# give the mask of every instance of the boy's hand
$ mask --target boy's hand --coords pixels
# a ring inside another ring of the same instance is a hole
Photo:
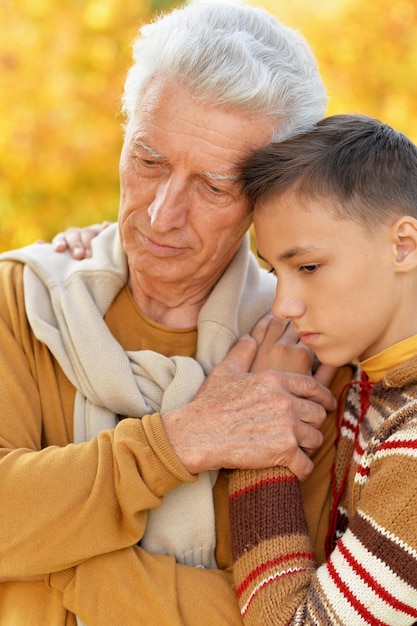
[[[257,353],[251,367],[251,372],[258,372],[268,370],[287,371],[302,374],[312,374],[315,356],[312,350],[300,342],[299,337],[293,328],[291,323],[281,321],[275,318],[272,313],[268,313],[258,321],[251,334],[258,346]]]
[[[52,241],[52,244],[56,252],[63,252],[68,250],[74,259],[82,259],[91,256],[91,241],[106,228],[110,225],[110,222],[105,221],[100,224],[97,224],[82,228],[71,227],[60,233],[55,236]]]

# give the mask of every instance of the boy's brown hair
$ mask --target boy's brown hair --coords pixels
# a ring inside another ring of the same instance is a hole
[[[417,147],[403,134],[373,118],[362,115],[346,114],[328,117],[319,122],[312,131],[280,143],[275,143],[257,150],[243,163],[240,178],[243,190],[255,208],[259,203],[281,195],[288,190],[295,191],[301,198],[316,199],[332,199],[336,215],[343,219],[355,219],[368,226],[385,224],[397,215],[410,215],[417,218]]]

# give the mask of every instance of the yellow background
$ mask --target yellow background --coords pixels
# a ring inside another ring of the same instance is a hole
[[[125,74],[130,64],[131,43],[141,21],[149,20],[154,12],[175,5],[167,0],[0,0],[0,250],[20,246],[40,238],[48,239],[68,225],[83,225],[116,217],[118,208],[118,159],[122,139],[121,122],[118,107]],[[330,96],[329,113],[360,112],[376,116],[417,140],[417,2],[411,0],[264,0],[257,3],[274,13],[286,24],[298,29],[306,36],[316,55]]]

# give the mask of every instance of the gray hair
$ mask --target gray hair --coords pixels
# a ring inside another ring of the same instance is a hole
[[[195,98],[218,105],[240,110],[255,116],[270,116],[274,130],[272,141],[280,141],[308,130],[324,116],[327,104],[327,94],[315,58],[305,39],[298,32],[283,25],[266,10],[248,5],[239,6],[222,3],[195,3],[162,15],[151,23],[142,26],[133,46],[133,64],[127,75],[122,102],[122,110],[128,123],[133,116],[150,79],[157,76],[189,89]]]

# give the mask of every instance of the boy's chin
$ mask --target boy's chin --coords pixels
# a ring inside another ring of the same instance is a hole
[[[330,354],[328,352],[321,354],[317,350],[316,355],[319,361],[322,365],[326,365],[338,368],[358,361],[356,359],[350,355],[344,354]]]

